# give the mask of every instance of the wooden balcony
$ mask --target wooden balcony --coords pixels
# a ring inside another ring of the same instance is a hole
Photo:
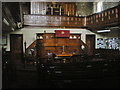
[[[78,27],[82,27],[86,26],[85,23],[85,18],[83,17],[79,17],[65,16],[56,16],[52,15],[54,16],[50,15],[24,15],[24,25],[38,26],[47,27],[76,27],[74,28]]]
[[[92,14],[94,15],[87,16],[86,20],[86,24],[88,28],[89,29],[93,29],[91,30],[96,29],[103,29],[107,27],[118,26],[120,26],[120,5],[115,7],[114,7],[106,10],[100,13]]]
[[[120,5],[117,6],[109,9],[108,9],[99,13],[97,13],[90,15],[86,17],[82,17],[70,16],[63,16],[47,15],[36,15],[38,14],[34,15],[32,14],[30,15],[24,15],[24,25],[38,26],[47,27],[65,27],[80,28],[85,28],[93,30],[104,29],[107,27],[120,26]]]

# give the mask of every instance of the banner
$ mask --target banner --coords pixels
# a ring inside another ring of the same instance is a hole
[[[70,35],[70,31],[68,30],[55,30],[55,36],[58,37],[69,37]]]

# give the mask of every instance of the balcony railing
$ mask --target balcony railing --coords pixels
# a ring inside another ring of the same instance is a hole
[[[86,24],[88,28],[93,27],[101,27],[108,26],[119,25],[120,23],[120,5],[113,8],[109,9],[108,9],[100,13],[92,14],[94,15],[87,16],[86,23]]]
[[[63,16],[58,16],[44,15],[24,15],[24,25],[40,26],[50,26],[54,27],[52,26],[57,27],[55,26],[64,27],[84,27],[85,25],[85,18],[83,17],[77,17]]]
[[[24,25],[38,26],[49,27],[75,27],[77,28],[78,27],[80,28],[85,27],[83,28],[87,27],[93,29],[99,28],[99,29],[103,27],[111,26],[120,25],[120,5],[117,6],[110,9],[108,9],[100,13],[95,13],[97,14],[90,15],[86,17],[78,17],[74,16],[76,17],[70,16],[62,16],[46,15],[24,15]]]

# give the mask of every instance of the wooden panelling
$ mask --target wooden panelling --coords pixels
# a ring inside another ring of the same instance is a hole
[[[24,15],[24,25],[39,26],[52,26],[57,27],[55,26],[62,27],[84,27],[84,22],[85,24],[84,20],[84,17],[75,17],[61,16],[53,16],[47,15],[49,16],[44,15],[46,16],[42,15]]]
[[[64,15],[64,11],[63,4],[62,2],[47,2],[47,10],[46,15],[61,15],[59,16]]]
[[[67,3],[64,3],[63,5],[64,11],[64,15],[73,16],[75,16],[76,12],[76,6],[74,2],[69,3],[71,2]]]
[[[32,1],[30,6],[31,12],[31,14],[35,14],[48,15],[61,15],[59,16],[64,15],[75,16],[76,12],[76,6],[75,2],[36,2]],[[28,11],[27,8],[25,12],[27,12]],[[27,6],[22,7],[24,8]],[[23,13],[25,14],[27,13]]]
[[[95,35],[86,35],[86,43],[88,47],[88,55],[90,56],[94,55],[95,45]]]
[[[10,37],[10,53],[11,59],[10,57],[11,61],[10,61],[13,65],[17,65],[16,66],[20,64],[21,63],[22,63],[23,49],[23,35],[21,34],[11,34]]]
[[[41,34],[43,38],[44,39],[39,39],[36,41],[34,41],[27,49],[27,53],[30,49],[34,49],[34,56],[38,55],[36,56],[40,57],[38,56],[45,56],[46,54],[49,50],[53,53],[58,54],[62,54],[63,50],[66,54],[72,54],[74,50],[75,52],[76,50],[76,54],[82,54],[81,46],[83,45],[82,41],[80,39],[80,35],[78,34],[70,34],[71,38],[70,37],[68,38],[56,38],[54,33],[51,33],[47,34]],[[64,51],[63,49],[64,46]],[[39,55],[36,54],[38,53]]]
[[[24,19],[24,25],[38,26],[47,27],[73,27],[78,28],[87,27],[89,29],[102,29],[109,26],[113,26],[120,25],[120,5],[117,6],[106,10],[99,13],[97,13],[90,15],[86,17],[80,17],[76,16],[76,4],[73,2],[46,2],[48,3],[44,4],[45,7],[49,7],[51,8],[52,6],[54,10],[52,15],[50,10],[49,14],[43,14],[43,8],[45,11],[44,7],[39,11],[38,9],[39,13],[31,13],[30,15],[26,13],[25,12]],[[60,15],[60,8],[61,7],[62,12]],[[33,12],[35,11],[34,9]],[[58,14],[53,14],[56,13]],[[36,4],[38,4],[37,2]],[[41,4],[43,4],[42,2]],[[41,14],[40,12],[41,11]]]
[[[115,7],[114,8],[108,9],[100,13],[92,14],[94,15],[87,16],[87,20],[86,21],[87,27],[92,29],[95,28],[93,29],[98,28],[99,28],[99,29],[103,27],[111,26],[120,25],[120,5]]]
[[[70,34],[70,36],[71,37],[67,38],[62,37],[64,38],[59,38],[55,37],[55,34],[53,33],[47,33],[43,34],[39,34],[43,37],[43,39],[39,39],[36,41],[34,41],[34,46],[33,43],[28,47],[30,48],[27,48],[27,50],[31,48],[35,48],[34,56],[37,55],[38,57],[41,56],[45,56],[49,50],[53,53],[58,54],[62,54],[62,52],[65,52],[67,54],[72,54],[74,50],[76,53],[77,54],[82,54],[81,46],[84,45],[81,40],[80,37],[82,36],[79,34]],[[37,53],[39,54],[36,54]]]

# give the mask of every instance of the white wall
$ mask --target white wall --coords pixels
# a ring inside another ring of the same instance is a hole
[[[48,33],[55,33],[55,30],[70,30],[70,32],[71,34],[76,33],[77,34],[81,34],[81,39],[85,44],[86,42],[86,35],[90,34],[94,34],[96,36],[96,40],[94,41],[96,41],[95,46],[96,49],[97,47],[97,38],[101,38],[105,39],[110,38],[116,38],[120,37],[119,32],[119,30],[113,30],[109,33],[99,33],[97,34],[85,29],[70,29],[56,28],[47,28],[33,27],[26,27],[20,30],[18,30],[14,32],[9,33],[7,38],[7,51],[10,51],[10,37],[9,39],[10,35],[9,34],[23,34],[23,47],[24,49],[24,44],[25,40],[27,43],[26,47],[27,45],[27,47],[33,43],[34,40],[35,42],[36,38],[36,33],[44,33],[45,30],[47,34]]]
[[[10,51],[10,42],[9,35],[12,34],[23,34],[23,47],[24,49],[24,44],[25,40],[27,43],[26,47],[27,45],[27,47],[33,43],[34,40],[35,42],[36,38],[36,33],[44,33],[45,30],[47,34],[48,33],[55,33],[55,30],[70,30],[70,32],[71,34],[76,33],[77,34],[81,34],[81,40],[84,42],[86,42],[86,33],[87,35],[90,34],[95,34],[90,31],[85,29],[70,29],[66,28],[68,29],[58,28],[47,28],[33,27],[26,27],[22,29],[14,32],[9,33],[8,36],[7,43],[8,41],[7,47],[7,51]]]

